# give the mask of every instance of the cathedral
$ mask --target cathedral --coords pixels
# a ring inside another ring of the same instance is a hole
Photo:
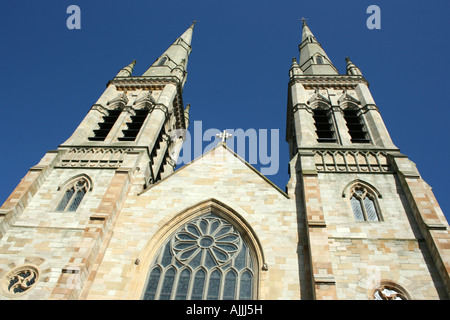
[[[286,140],[289,146],[289,178],[283,191],[227,146],[227,134],[216,146],[199,157],[175,170],[189,123],[189,105],[184,106],[183,93],[195,22],[140,76],[133,74],[135,60],[118,72],[69,138],[32,167],[0,208],[0,297],[4,300],[371,300],[449,299],[450,291],[450,246],[449,225],[428,184],[423,180],[414,163],[393,144],[362,71],[347,57],[345,74],[340,74],[304,20],[298,57],[292,59],[287,85]]]

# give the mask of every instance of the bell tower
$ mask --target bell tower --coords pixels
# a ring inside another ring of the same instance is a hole
[[[105,90],[70,137],[55,150],[47,152],[38,164],[31,168],[0,209],[0,235],[4,242],[11,238],[34,242],[32,250],[18,252],[2,251],[3,262],[13,258],[20,262],[17,268],[11,270],[11,284],[5,296],[16,297],[19,289],[12,289],[17,274],[39,274],[41,281],[37,285],[37,276],[22,289],[24,294],[30,292],[34,285],[49,288],[41,290],[33,290],[39,296],[27,295],[30,299],[81,299],[87,296],[93,277],[106,249],[119,212],[129,196],[140,192],[173,172],[184,140],[189,117],[189,104],[185,109],[182,94],[187,75],[187,66],[195,22],[140,76],[133,75],[135,60],[123,68],[109,81]],[[61,272],[57,280],[50,272],[49,264]],[[45,283],[52,277],[53,290]],[[51,248],[40,245],[51,241]]]
[[[291,181],[288,185],[289,193],[297,199],[300,223],[305,227],[304,249],[309,261],[304,275],[309,283],[309,299],[347,299],[372,298],[378,287],[390,282],[392,290],[413,292],[414,297],[427,296],[421,291],[425,287],[434,291],[437,296],[448,297],[450,287],[449,268],[450,263],[449,249],[443,243],[447,243],[449,238],[448,224],[430,188],[420,175],[415,165],[395,146],[383,121],[380,110],[371,94],[368,83],[361,71],[350,59],[346,58],[346,73],[340,74],[304,20],[299,59],[293,58],[289,74],[288,102],[286,139],[289,145]],[[349,287],[354,288],[353,294],[348,292]],[[400,263],[407,256],[408,262]],[[422,267],[412,261],[421,262]]]
[[[97,101],[71,137],[60,146],[60,150],[67,150],[68,155],[64,161],[69,167],[81,158],[92,164],[98,153],[92,149],[101,150],[102,156],[108,155],[112,158],[102,157],[102,161],[108,165],[122,161],[123,156],[128,152],[144,152],[143,161],[149,165],[139,167],[147,186],[173,172],[188,124],[189,105],[185,109],[183,105],[182,92],[187,76],[187,68],[188,58],[191,51],[191,42],[195,21],[148,69],[142,76],[133,76],[133,69],[136,64],[135,60],[119,71],[117,75],[109,82],[105,91]]]

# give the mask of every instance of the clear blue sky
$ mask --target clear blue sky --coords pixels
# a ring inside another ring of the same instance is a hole
[[[194,33],[193,48],[188,67],[188,79],[184,92],[184,103],[191,103],[191,122],[201,120],[204,130],[209,128],[280,129],[280,169],[277,175],[268,177],[284,190],[287,179],[288,150],[285,135],[288,71],[293,57],[297,57],[301,34],[300,17],[308,17],[308,24],[340,73],[345,73],[345,57],[349,56],[362,71],[395,144],[417,165],[424,179],[431,185],[446,216],[450,218],[450,202],[447,184],[450,172],[442,165],[450,157],[448,120],[450,115],[448,98],[450,41],[448,35],[450,24],[450,2],[438,0],[426,1],[232,1],[80,1],[10,1],[3,1],[0,16],[0,29],[2,33],[0,95],[1,116],[0,134],[3,152],[0,161],[0,203],[4,202],[31,166],[35,165],[47,151],[55,149],[68,138],[103,91],[107,82],[124,66],[136,58],[135,74],[140,75],[195,19],[199,20]],[[71,3],[81,7],[81,30],[70,30],[66,28],[67,8]],[[381,7],[381,30],[368,30],[366,9],[371,3]]]

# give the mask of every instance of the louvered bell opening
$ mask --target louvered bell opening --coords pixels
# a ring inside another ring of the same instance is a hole
[[[104,141],[114,125],[118,118],[121,112],[120,110],[110,110],[108,116],[102,116],[103,122],[99,123],[99,129],[94,130],[94,137],[89,137],[88,140],[91,141]]]
[[[368,137],[368,133],[365,128],[365,126],[357,110],[344,110],[344,118],[346,121],[348,131],[351,137],[351,141],[354,143],[369,143],[370,141]]]
[[[137,110],[135,115],[130,117],[131,121],[127,123],[127,129],[123,131],[123,137],[119,137],[118,140],[121,141],[134,141],[136,138],[148,114],[148,110]]]
[[[318,138],[318,142],[327,142],[331,143],[336,142],[336,140],[334,132],[334,128],[330,114],[328,110],[322,110],[314,110],[314,114],[313,117],[315,121],[316,131]]]

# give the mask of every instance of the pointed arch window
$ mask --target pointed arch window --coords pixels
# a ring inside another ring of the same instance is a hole
[[[121,110],[117,109],[115,110],[108,110],[108,114],[102,117],[103,121],[98,124],[98,129],[94,130],[94,136],[88,138],[89,141],[104,141],[119,117],[121,113]]]
[[[315,123],[317,137],[318,137],[317,141],[321,143],[336,143],[337,139],[336,140],[335,128],[331,109],[322,108],[318,108],[313,110],[313,116]]]
[[[123,134],[123,137],[119,137],[118,140],[121,141],[135,141],[136,138],[140,131],[142,126],[146,119],[149,113],[149,109],[142,109],[138,110],[135,110],[135,114],[134,115],[130,117],[130,121],[126,123],[128,129],[122,130]]]
[[[316,63],[319,64],[324,64],[324,61],[322,56],[316,56]]]
[[[351,193],[350,200],[351,205],[355,220],[358,221],[381,221],[381,216],[376,199],[375,195],[367,188],[363,186],[359,185],[353,188]]]
[[[65,191],[57,206],[56,211],[68,211],[73,212],[77,210],[89,188],[89,184],[87,180],[83,178],[81,178],[70,184],[68,188]]]
[[[164,66],[167,60],[167,57],[163,56],[165,57],[160,58],[157,63],[156,66]]]
[[[180,299],[185,300],[232,300],[236,299],[245,300],[253,299],[255,295],[255,263],[252,253],[241,234],[233,225],[223,218],[213,213],[208,213],[190,221],[175,231],[169,239],[162,245],[150,270],[143,296],[144,300]]]
[[[346,122],[347,127],[353,143],[370,143],[369,135],[363,120],[361,113],[358,109],[354,108],[348,108],[344,110],[344,118]]]

